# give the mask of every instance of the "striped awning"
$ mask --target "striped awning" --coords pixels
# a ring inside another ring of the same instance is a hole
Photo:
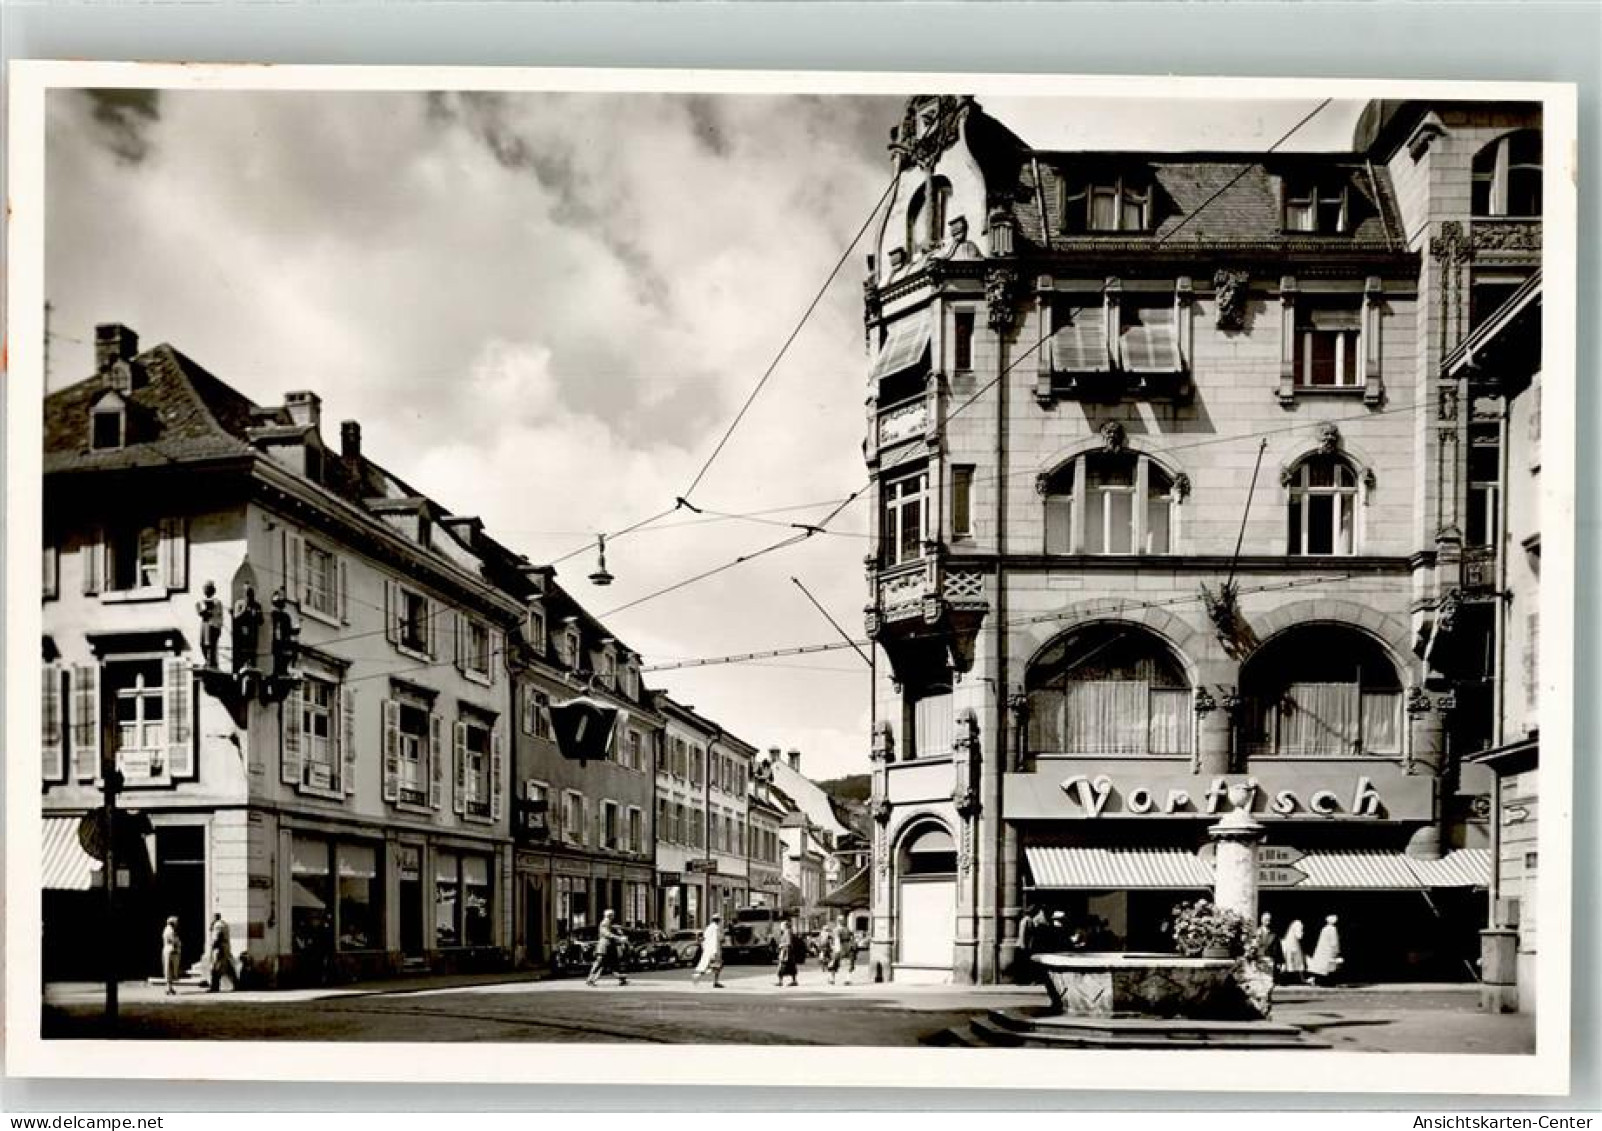
[[[1194,853],[1181,849],[1025,846],[1026,860],[1036,888],[1106,890],[1143,889],[1210,889],[1213,883],[1212,870]]]
[[[899,373],[926,362],[930,345],[930,319],[927,310],[901,319],[892,326],[871,370],[870,381],[876,381]]]
[[[1455,850],[1438,860],[1409,859],[1409,863],[1424,886],[1446,888],[1487,888],[1490,882],[1491,852],[1488,848]]]
[[[870,902],[870,896],[868,868],[864,867],[821,900],[820,905],[845,908],[866,907]]]
[[[1294,868],[1306,874],[1307,879],[1295,885],[1295,890],[1324,889],[1353,890],[1417,890],[1424,886],[1411,866],[1413,862],[1402,853],[1379,851],[1347,850],[1308,853],[1294,863]]]
[[[1105,313],[1098,308],[1080,311],[1072,322],[1057,329],[1049,338],[1050,365],[1052,370],[1059,373],[1105,372],[1110,369],[1105,326]]]
[[[101,867],[100,863],[85,853],[78,840],[77,830],[80,817],[46,817],[43,822],[43,838],[41,862],[42,888],[48,890],[88,890],[93,887],[95,874]]]

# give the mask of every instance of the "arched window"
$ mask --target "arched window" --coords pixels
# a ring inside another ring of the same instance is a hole
[[[1292,629],[1272,639],[1249,658],[1242,670],[1243,744],[1248,755],[1268,755],[1344,757],[1364,754],[1393,755],[1401,752],[1402,689],[1397,670],[1385,649],[1364,633],[1342,624],[1311,624]]]
[[[1293,555],[1350,555],[1356,553],[1357,476],[1350,464],[1342,457],[1332,454],[1307,457],[1291,471],[1288,484],[1290,494],[1289,503],[1288,552]]]
[[[917,189],[912,196],[907,214],[906,246],[910,257],[939,244],[945,238],[951,191],[950,182],[942,177],[935,177],[932,183],[932,199],[924,186]]]
[[[1193,738],[1190,684],[1181,663],[1165,643],[1146,630],[1129,625],[1101,623],[1076,628],[1060,638],[1031,663],[1025,678],[1028,695],[1028,748],[1031,753],[1184,755],[1191,751]]]
[[[1130,451],[1088,453],[1068,462],[1041,482],[1045,501],[1045,552],[1124,555],[1171,553],[1179,494],[1173,477],[1150,458]]]
[[[1542,169],[1542,136],[1539,130],[1527,129],[1510,133],[1486,145],[1474,158],[1472,168],[1471,211],[1474,216],[1539,217],[1542,211],[1543,174]]]
[[[915,875],[940,875],[956,873],[956,846],[951,834],[942,827],[930,824],[913,833],[903,842],[899,872],[902,876]]]

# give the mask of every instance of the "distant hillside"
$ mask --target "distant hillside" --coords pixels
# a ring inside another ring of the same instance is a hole
[[[869,774],[857,774],[819,782],[818,786],[831,797],[841,801],[854,802],[867,802],[871,795],[871,779]]]

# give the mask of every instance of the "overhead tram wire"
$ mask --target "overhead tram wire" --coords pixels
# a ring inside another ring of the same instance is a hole
[[[769,659],[834,651],[873,643],[865,639],[796,646],[707,658],[669,661],[641,666],[644,674],[755,662]],[[1143,610],[1174,607],[1202,601],[1200,594],[1189,594],[1177,597],[1147,601],[1134,601],[1105,598],[1106,608],[1039,614],[1010,619],[1002,626],[1007,628],[1073,619],[1091,614],[1119,616]],[[1271,583],[1240,589],[1240,595],[1246,595],[1289,590],[1312,585],[1327,585],[1354,579],[1355,574],[1336,574]],[[913,636],[935,635],[920,633]]]

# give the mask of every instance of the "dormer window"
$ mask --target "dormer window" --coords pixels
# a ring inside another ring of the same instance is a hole
[[[1133,174],[1107,174],[1079,180],[1062,181],[1062,228],[1068,232],[1143,232],[1151,227],[1151,186],[1149,177]]]
[[[1347,185],[1301,181],[1286,181],[1285,186],[1283,227],[1288,232],[1318,234],[1340,234],[1349,230],[1349,196]]]
[[[97,400],[91,411],[90,446],[93,451],[119,450],[127,443],[127,422],[126,403],[123,398],[115,393],[108,393]]]
[[[528,646],[537,653],[544,654],[546,647],[546,638],[545,619],[543,613],[538,609],[532,606],[527,610],[526,619],[526,638]]]

